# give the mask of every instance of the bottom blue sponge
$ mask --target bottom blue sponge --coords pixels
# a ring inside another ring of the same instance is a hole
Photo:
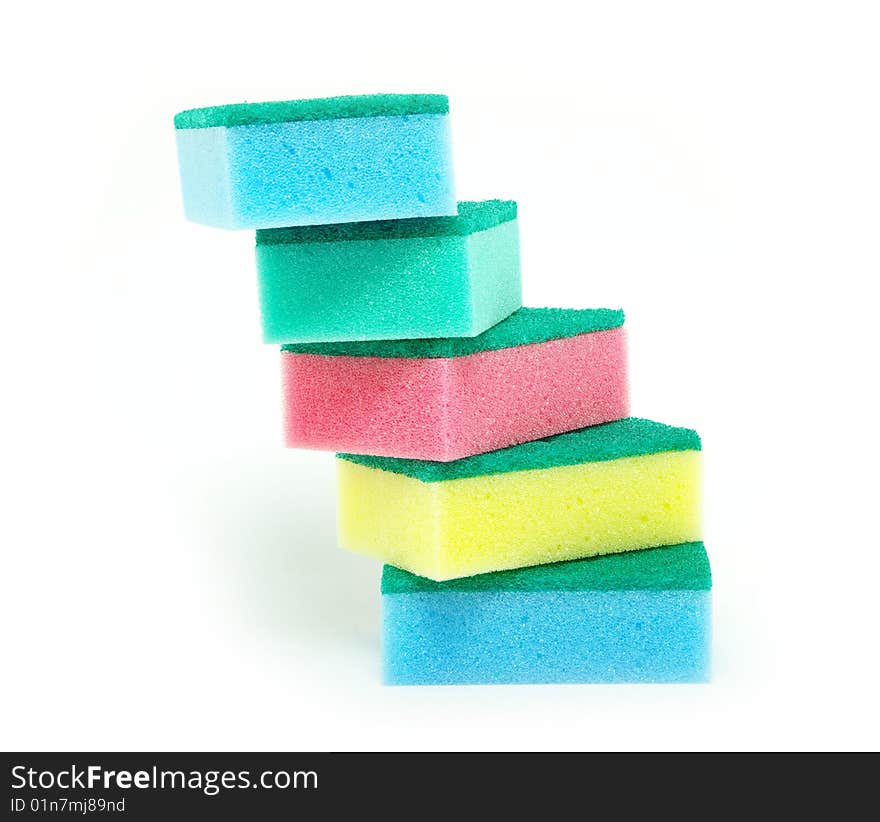
[[[696,682],[708,680],[711,637],[711,572],[703,543],[686,544],[493,573],[438,583],[386,565],[382,577],[384,677],[387,684],[453,684],[665,682]]]

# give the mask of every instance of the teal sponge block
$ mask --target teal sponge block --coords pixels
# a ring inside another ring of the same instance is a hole
[[[185,213],[194,222],[225,228],[262,228],[434,216],[455,214],[447,97],[433,94],[382,94],[266,103],[246,103],[189,110],[177,114],[174,120]]]
[[[459,202],[455,217],[422,218],[394,221],[376,221],[334,226],[295,227],[257,231],[256,254],[264,339],[267,343],[311,343],[477,336],[521,307],[519,240],[516,203],[508,201]]]
[[[708,680],[711,642],[711,571],[703,543],[697,542],[494,573],[437,583],[390,566],[384,567],[382,581],[383,645],[384,678],[387,684],[452,684],[658,682],[699,682]]]

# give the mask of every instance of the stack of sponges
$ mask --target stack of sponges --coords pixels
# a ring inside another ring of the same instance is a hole
[[[343,547],[382,559],[383,651],[386,681],[393,684],[698,681],[709,675],[711,575],[700,528],[700,439],[694,431],[630,417],[623,311],[522,308],[517,207],[512,201],[457,202],[454,198],[447,99],[440,95],[374,95],[206,108],[179,113],[175,120],[186,216],[217,227],[257,229],[256,256],[264,341],[282,344],[286,444],[345,452],[338,454],[338,536]]]

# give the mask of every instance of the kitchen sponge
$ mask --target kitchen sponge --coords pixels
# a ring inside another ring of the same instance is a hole
[[[691,543],[501,572],[438,583],[386,565],[382,577],[383,663],[386,684],[653,682],[694,682],[708,679],[711,629],[711,573],[703,543]]]
[[[623,311],[523,308],[477,337],[403,341],[288,345],[283,348],[286,436],[288,446],[348,451],[363,454],[446,461],[624,417],[628,408]]]
[[[519,243],[516,203],[511,201],[460,202],[457,216],[257,231],[256,254],[265,342],[286,343],[477,336],[521,306]]]
[[[493,571],[696,540],[700,539],[700,441],[696,432],[636,418],[629,418],[446,463],[340,454],[337,461],[339,543],[345,548],[379,558],[390,564],[436,581]]]
[[[236,104],[183,111],[174,117],[185,212],[189,220],[223,228],[262,228],[455,214],[447,98],[439,94],[384,94],[280,102]]]

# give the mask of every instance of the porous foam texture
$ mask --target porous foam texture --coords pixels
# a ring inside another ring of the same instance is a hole
[[[382,580],[383,663],[386,684],[499,684],[661,682],[702,682],[709,677],[711,638],[711,576],[708,558],[701,541],[626,553],[501,572],[437,583],[385,565]]]
[[[263,228],[449,215],[456,214],[447,99],[441,95],[375,95],[268,103],[239,104],[186,111],[175,116],[175,131],[186,218],[204,224],[228,229]]]
[[[264,341],[275,343],[301,343],[476,336],[508,316],[521,305],[519,241],[515,202],[494,200],[460,203],[457,217],[357,224],[341,227],[297,228],[258,232],[256,252]]]
[[[344,548],[375,557],[416,574],[439,581],[488,572],[691,541],[700,540],[700,441],[696,432],[636,418],[629,418],[446,463],[340,453],[337,460],[339,542]]]
[[[288,446],[437,461],[448,461],[624,417],[628,414],[625,340],[622,311],[524,308],[475,338],[284,346],[283,361],[286,442]]]

